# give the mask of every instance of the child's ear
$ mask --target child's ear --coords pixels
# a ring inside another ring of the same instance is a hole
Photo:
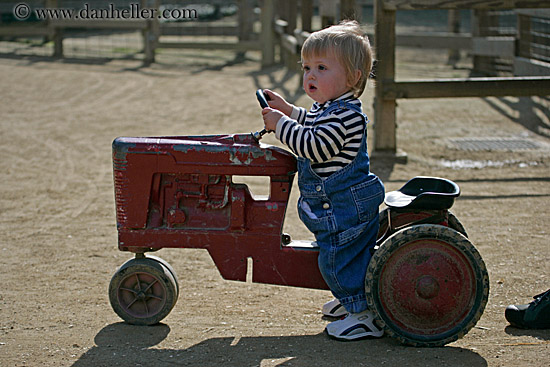
[[[349,79],[348,83],[349,83],[348,87],[353,87],[357,84],[360,79],[362,75],[362,74],[361,70],[357,69],[356,69],[354,74]]]

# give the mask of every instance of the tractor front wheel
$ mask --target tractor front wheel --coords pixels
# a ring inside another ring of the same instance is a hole
[[[112,309],[127,323],[138,325],[150,325],[157,324],[169,314],[177,301],[178,291],[177,282],[170,269],[158,260],[144,257],[132,259],[124,263],[114,274],[109,285],[109,296]]]

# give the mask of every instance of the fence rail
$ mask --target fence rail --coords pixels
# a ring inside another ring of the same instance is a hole
[[[382,46],[377,48],[377,81],[375,89],[374,134],[374,151],[397,152],[396,131],[396,100],[403,98],[418,98],[550,95],[550,0],[374,0],[374,43]],[[172,23],[161,23],[157,20],[111,20],[107,21],[53,20],[32,25],[17,26],[0,24],[0,36],[23,36],[36,35],[54,40],[54,56],[63,55],[63,31],[72,27],[129,30],[136,30],[142,33],[145,63],[153,62],[157,48],[183,48],[228,49],[239,51],[262,50],[262,66],[274,64],[279,49],[280,60],[290,69],[298,70],[301,45],[313,29],[314,0],[262,0],[259,20],[253,9],[252,0],[234,0],[240,9],[233,24],[212,25],[199,23],[176,25]],[[503,72],[516,76],[505,78],[490,78],[440,79],[399,82],[395,80],[395,46],[408,46],[457,50],[468,50],[473,56],[475,70],[498,75]],[[405,9],[448,9],[453,19],[452,31],[408,34],[396,34],[396,12]],[[341,0],[339,15],[334,8],[328,11],[331,1],[317,0],[319,17],[322,26],[339,18],[348,18],[357,13],[358,2],[351,0]],[[457,9],[472,9],[472,33],[460,33],[456,23]],[[233,36],[233,42],[172,40],[170,36],[183,34],[190,35]],[[153,6],[160,8],[162,0],[141,0],[142,6]],[[514,19],[513,25],[504,26],[501,22],[503,16]],[[55,7],[58,0],[44,0],[43,5]],[[260,34],[255,33],[253,23],[259,21],[261,28]],[[211,0],[210,3],[224,3],[219,0]],[[206,0],[196,0],[204,4]],[[0,5],[5,6],[5,0]]]
[[[397,9],[450,9],[469,8],[474,9],[478,20],[477,30],[480,30],[480,22],[486,21],[486,11],[498,9],[523,8],[550,8],[550,1],[544,0],[533,1],[529,0],[502,0],[497,2],[480,0],[475,1],[463,0],[449,1],[427,0],[375,0],[375,44],[384,46],[378,48],[378,56],[377,82],[375,88],[375,123],[374,150],[395,154],[397,150],[396,131],[396,99],[405,98],[472,97],[489,96],[544,95],[550,95],[550,81],[548,69],[543,61],[535,60],[539,69],[546,69],[546,76],[525,78],[521,77],[473,79],[449,80],[439,79],[431,80],[395,82],[395,48],[397,43],[395,30]],[[509,38],[492,40],[485,34],[474,29],[473,47],[479,53],[487,53],[491,55],[515,55],[516,51]],[[532,33],[527,29],[531,26],[533,17],[537,17],[539,12],[524,15],[523,24],[520,20],[519,44],[523,43],[521,38]],[[523,46],[525,55],[533,56],[531,39],[525,43],[531,46]]]
[[[423,98],[550,95],[550,41],[550,29],[539,26],[548,24],[550,11],[546,9],[526,10],[522,8],[550,8],[550,0],[501,0],[497,2],[489,0],[374,0],[374,20],[375,28],[374,41],[377,46],[377,60],[374,115],[375,127],[374,150],[397,153],[396,130],[396,99],[407,98]],[[395,46],[412,46],[430,48],[444,48],[452,50],[456,59],[456,50],[468,50],[473,54],[474,69],[488,74],[514,73],[517,77],[418,80],[403,82],[395,82]],[[262,32],[265,47],[263,62],[265,66],[274,62],[274,48],[277,43],[280,47],[281,61],[290,69],[296,69],[301,45],[311,30],[313,1],[300,1],[302,30],[296,27],[298,14],[296,2],[281,1],[277,12],[271,0],[264,0],[266,17],[276,18],[272,32]],[[416,10],[420,9],[446,9],[450,10],[452,32],[403,34],[396,35],[396,10]],[[472,9],[473,15],[472,34],[458,33],[457,22],[457,9]],[[356,5],[353,0],[342,0],[339,18],[344,19]],[[518,19],[517,33],[514,25],[503,28],[499,22],[502,15]],[[520,9],[515,12],[509,9]]]
[[[235,0],[231,2],[218,0],[193,0],[193,5],[177,0],[171,0],[169,5],[160,0],[139,0],[141,10],[146,9],[149,15],[156,8],[156,14],[161,14],[161,7],[182,5],[193,6],[212,6],[216,7],[227,6],[232,4],[238,7],[236,21],[219,25],[215,25],[209,22],[192,21],[192,26],[185,24],[190,22],[161,22],[158,17],[144,17],[144,19],[80,19],[51,19],[36,21],[31,24],[19,23],[0,23],[0,37],[45,37],[54,42],[53,56],[62,58],[64,54],[63,43],[66,38],[67,30],[78,29],[110,30],[117,31],[135,31],[141,34],[144,57],[144,63],[149,64],[155,61],[156,49],[163,48],[227,49],[238,51],[257,50],[261,48],[258,35],[254,33],[253,24],[257,19],[252,4],[252,0]],[[100,7],[105,5],[84,1],[41,0],[43,1],[29,1],[33,8],[56,9],[75,9],[84,10],[89,13],[107,10]],[[234,38],[233,42],[202,41],[194,42],[178,40],[165,41],[165,36],[229,36]],[[18,1],[0,1],[0,8],[3,12],[12,10]],[[109,2],[109,6],[119,6],[119,10],[129,6],[128,1]]]

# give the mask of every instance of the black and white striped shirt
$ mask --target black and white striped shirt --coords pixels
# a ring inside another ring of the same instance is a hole
[[[321,177],[325,178],[349,164],[355,157],[359,151],[365,129],[365,124],[361,114],[351,109],[337,109],[315,121],[328,107],[335,100],[341,100],[361,107],[361,101],[353,96],[351,91],[334,100],[329,100],[322,105],[315,102],[308,113],[304,108],[294,106],[290,117],[284,116],[278,121],[276,129],[276,137],[297,155],[311,160],[312,169]]]

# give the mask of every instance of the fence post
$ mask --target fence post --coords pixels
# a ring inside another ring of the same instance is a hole
[[[287,31],[290,36],[295,36],[295,31],[297,28],[297,1],[289,1],[288,8],[288,22]],[[299,70],[298,66],[298,62],[301,58],[294,52],[290,52],[287,54],[286,63],[287,61],[286,67],[290,70],[295,71]]]
[[[355,0],[341,0],[340,11],[340,20],[347,20],[358,19],[357,13],[355,7]]]
[[[54,50],[53,57],[62,58],[63,56],[63,29],[50,24],[49,26],[53,28],[53,33],[52,40],[54,43]],[[58,8],[58,0],[45,0],[45,7],[51,9]],[[50,20],[47,21],[50,22]]]
[[[284,35],[289,33],[288,27],[289,15],[289,6],[290,0],[277,0],[277,12],[279,16],[278,18],[283,21],[280,25],[284,25],[282,27],[282,32],[278,29],[279,55],[279,62],[285,66],[288,66],[288,59],[289,53],[283,45]]]
[[[297,27],[297,2],[295,1],[288,1],[287,10],[287,19],[286,19],[288,23],[288,34],[294,34],[294,31]]]
[[[532,34],[531,33],[531,17],[523,14],[517,14],[517,41],[516,56],[527,58],[530,58],[531,54],[530,47]]]
[[[144,53],[145,54],[144,61],[144,65],[149,65],[155,62],[155,53],[161,34],[159,21],[158,17],[154,17],[147,20],[147,28],[143,31]],[[153,8],[157,9],[157,14],[160,14],[160,9],[161,0],[154,0]],[[147,6],[148,2],[147,0],[141,0],[141,5],[143,9]]]
[[[499,21],[498,16],[492,15],[489,11],[485,10],[474,9],[472,12],[472,37],[485,37],[498,35],[497,29]],[[496,75],[497,73],[494,68],[494,63],[495,57],[489,56],[481,56],[473,54],[473,67],[472,71],[485,75]]]
[[[374,150],[382,152],[396,153],[396,102],[395,98],[389,99],[384,99],[384,86],[388,83],[393,83],[395,76],[395,32],[396,10],[384,10],[383,0],[375,0],[374,6],[375,18],[375,34],[374,38],[376,49],[376,56],[377,60],[374,109]]]
[[[321,17],[321,28],[325,28],[335,23],[337,3],[336,1],[324,0],[319,0],[319,14]]]
[[[452,9],[448,11],[448,30],[450,33],[459,34],[460,32],[460,11],[457,9]],[[449,49],[448,54],[448,60],[447,65],[456,65],[460,58],[460,49]]]
[[[301,3],[301,14],[302,30],[308,32],[312,32],[313,3],[313,0],[302,0]]]
[[[238,19],[238,25],[239,41],[243,41],[250,40],[250,37],[253,31],[252,16],[251,18],[252,8],[250,0],[239,0],[238,3],[239,10]]]
[[[266,67],[274,64],[275,60],[275,39],[273,27],[274,11],[274,5],[273,0],[263,0],[263,5],[261,9],[260,20],[261,18],[261,35],[260,33],[262,48],[262,55],[261,66]]]

